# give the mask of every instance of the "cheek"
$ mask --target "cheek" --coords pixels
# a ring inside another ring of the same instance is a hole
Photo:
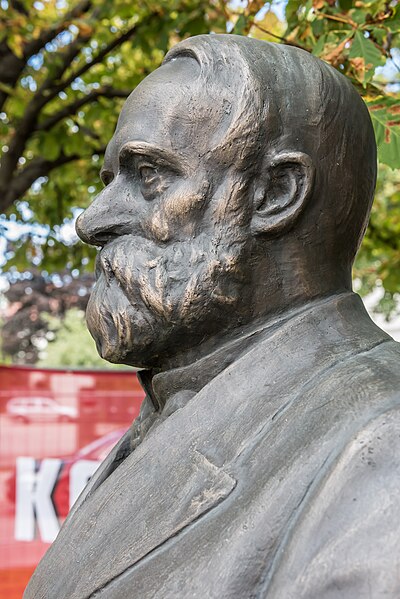
[[[161,196],[158,203],[148,221],[148,227],[153,237],[160,241],[167,241],[180,238],[184,239],[193,235],[198,224],[200,215],[204,210],[208,193],[208,184],[204,183],[195,192],[192,186],[181,186],[179,189],[172,192],[168,190]]]

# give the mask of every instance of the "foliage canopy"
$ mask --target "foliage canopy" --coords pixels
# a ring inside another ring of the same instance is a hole
[[[13,221],[26,224],[25,233],[13,240],[10,232],[6,268],[16,267],[22,270],[35,265],[50,272],[67,267],[79,271],[92,267],[93,251],[65,233],[78,208],[88,205],[100,188],[98,173],[106,144],[112,134],[124,99],[143,78],[160,64],[167,50],[179,40],[191,35],[213,32],[231,32],[299,46],[328,62],[352,80],[368,105],[376,134],[382,168],[371,225],[356,265],[356,273],[366,291],[379,279],[386,291],[386,299],[392,299],[399,287],[400,242],[399,237],[400,182],[391,169],[400,167],[400,109],[398,100],[400,51],[400,4],[395,1],[321,0],[289,1],[237,0],[67,0],[0,0],[0,134],[2,140],[0,174],[0,209],[5,215],[0,222],[6,233],[12,229]]]

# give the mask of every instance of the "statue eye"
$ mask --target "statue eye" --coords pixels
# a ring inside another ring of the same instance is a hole
[[[100,177],[102,181],[104,186],[107,186],[113,181],[114,177],[113,173],[110,171],[105,169],[101,169],[103,170],[100,173]]]
[[[140,178],[142,183],[145,184],[150,184],[156,181],[158,174],[157,168],[154,167],[146,164],[147,165],[143,165],[138,168]]]

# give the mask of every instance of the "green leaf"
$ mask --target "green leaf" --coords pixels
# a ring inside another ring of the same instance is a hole
[[[349,56],[350,59],[352,59],[357,71],[357,75],[365,87],[367,82],[371,80],[377,66],[383,63],[384,59],[380,51],[370,39],[366,38],[360,30],[357,30],[354,36]]]
[[[312,51],[312,54],[319,57],[322,53],[326,42],[326,35],[322,35],[318,40]]]
[[[346,11],[350,10],[352,8],[353,4],[353,0],[339,0],[338,4],[341,9],[341,10]]]
[[[51,161],[55,160],[59,155],[61,150],[60,141],[55,137],[51,135],[43,135],[39,143],[39,146],[44,158],[45,158]]]
[[[374,39],[379,45],[383,46],[387,37],[387,33],[388,32],[383,29],[378,27],[374,27],[372,30],[372,34]]]
[[[324,32],[325,26],[325,22],[323,19],[317,18],[312,21],[311,26],[313,35],[317,38],[319,38]]]
[[[356,23],[361,25],[365,23],[367,13],[365,9],[354,9],[351,13],[351,19]]]
[[[196,15],[195,17],[184,24],[184,26],[180,27],[181,34],[187,33],[190,35],[197,35],[207,33],[208,30],[207,25],[205,22],[204,15]]]
[[[379,160],[393,169],[400,168],[400,107],[398,101],[393,98],[383,98],[367,104],[369,109],[375,132],[378,148]]]
[[[7,43],[9,47],[12,51],[16,57],[22,59],[24,54],[24,39],[22,35],[18,32],[13,32],[8,35]]]
[[[247,21],[244,15],[240,15],[236,23],[232,32],[233,33],[238,35],[243,34],[247,25]]]
[[[393,33],[397,33],[398,34],[400,30],[400,5],[398,5],[394,10],[392,17],[384,21],[385,26]]]
[[[288,0],[285,11],[286,19],[289,25],[290,24],[297,19],[297,12],[301,6],[302,4],[301,0]]]

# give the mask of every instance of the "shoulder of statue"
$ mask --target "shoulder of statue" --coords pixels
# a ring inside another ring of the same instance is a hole
[[[400,399],[397,405],[370,419],[347,443],[326,468],[326,473],[303,500],[281,554],[282,558],[276,561],[263,597],[275,597],[275,588],[283,596],[299,599],[311,597],[326,597],[350,599],[357,597],[387,597],[394,599],[398,597],[400,588],[399,581],[400,546],[398,541],[400,533]]]

